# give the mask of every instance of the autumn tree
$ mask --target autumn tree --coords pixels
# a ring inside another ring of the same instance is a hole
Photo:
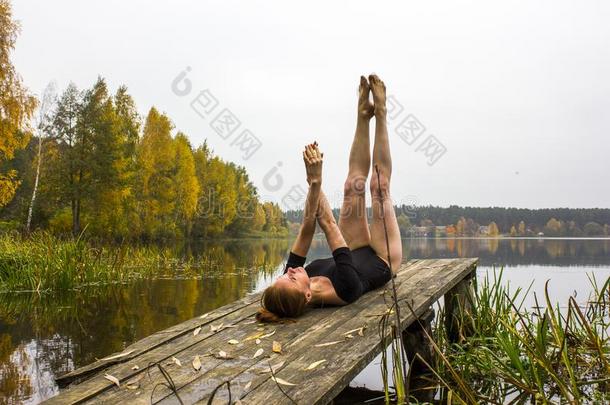
[[[77,234],[80,230],[80,219],[81,199],[85,192],[83,185],[87,176],[87,157],[89,146],[85,144],[84,133],[78,129],[79,118],[83,103],[82,94],[73,83],[70,83],[59,98],[55,111],[51,119],[51,135],[55,138],[57,150],[56,159],[50,163],[56,168],[52,172],[52,178],[49,185],[56,195],[58,200],[67,202],[70,207],[72,233]],[[58,211],[55,215],[62,214]]]
[[[31,136],[31,130],[29,123],[36,107],[36,99],[28,92],[10,59],[10,53],[14,49],[19,27],[18,23],[12,19],[11,3],[7,0],[0,0],[0,131],[0,207],[5,206],[13,197],[20,183],[17,171],[13,169],[8,170],[3,167],[6,162],[14,158],[15,151],[26,147]]]
[[[517,231],[515,226],[513,224],[510,229],[510,236],[513,237],[517,236]]]
[[[176,154],[175,144],[171,136],[172,124],[167,115],[159,113],[153,106],[147,115],[142,138],[137,151],[138,179],[138,210],[140,214],[141,228],[141,234],[146,237],[153,238],[174,235],[176,225],[174,221],[176,193],[174,173]]]
[[[521,236],[525,236],[526,234],[526,226],[524,221],[520,221],[518,225],[518,235]]]
[[[176,153],[175,158],[175,175],[174,179],[176,200],[175,201],[175,215],[176,221],[186,236],[190,235],[192,226],[192,222],[197,208],[200,186],[196,175],[194,159],[192,149],[187,137],[182,133],[178,133],[174,140]]]
[[[491,236],[498,236],[500,232],[499,231],[497,224],[493,221],[489,223],[488,228],[488,235]]]

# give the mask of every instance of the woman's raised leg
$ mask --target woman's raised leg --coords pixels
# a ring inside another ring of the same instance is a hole
[[[365,195],[366,181],[369,171],[371,162],[370,155],[369,122],[373,115],[373,106],[369,99],[370,89],[369,84],[364,76],[361,76],[359,90],[357,122],[356,130],[350,152],[348,174],[344,186],[344,195],[338,225],[345,240],[351,250],[370,244],[370,236],[365,207],[366,203]]]
[[[377,167],[379,171],[379,178],[374,168],[370,184],[372,200],[372,221],[370,229],[371,245],[375,251],[384,261],[388,262],[388,252],[390,257],[392,270],[396,274],[402,260],[402,244],[398,225],[390,193],[390,184],[392,165],[387,127],[386,91],[384,83],[375,75],[370,75],[369,79],[374,105],[374,113],[376,122],[373,155],[373,167]],[[386,243],[384,224],[384,215],[387,229],[388,245]],[[389,244],[389,253],[387,247]]]

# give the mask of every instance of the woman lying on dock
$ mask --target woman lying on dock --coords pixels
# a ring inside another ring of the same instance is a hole
[[[349,169],[344,188],[344,196],[338,226],[333,216],[331,208],[321,188],[323,155],[318,148],[317,142],[306,146],[303,154],[309,187],[300,230],[289,255],[284,274],[265,290],[261,300],[262,306],[257,315],[258,321],[273,322],[300,316],[308,306],[345,305],[354,301],[367,292],[383,285],[391,279],[392,271],[396,272],[402,260],[402,248],[399,229],[390,195],[391,160],[386,119],[386,91],[384,83],[375,75],[370,75],[368,81],[363,75],[360,80],[356,130],[349,157]],[[303,268],[314,234],[317,219],[332,252],[332,258],[315,260]],[[374,115],[376,123],[372,162],[379,173],[373,172],[370,183],[372,202],[372,222],[369,229],[365,206],[365,185],[371,166],[369,131],[369,121]],[[387,246],[384,228],[384,213],[387,230]],[[373,104],[368,98],[372,92]]]

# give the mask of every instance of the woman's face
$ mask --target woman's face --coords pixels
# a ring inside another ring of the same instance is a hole
[[[294,288],[304,293],[309,300],[310,293],[310,281],[309,277],[307,273],[303,267],[299,267],[295,268],[289,267],[286,272],[286,273],[276,279],[275,284],[276,286],[280,286],[284,288]]]

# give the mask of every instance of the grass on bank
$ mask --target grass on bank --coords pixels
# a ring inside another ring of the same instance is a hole
[[[92,245],[82,237],[66,239],[60,239],[48,233],[40,232],[25,238],[17,233],[0,234],[0,292],[63,290],[98,284],[108,284],[121,283],[158,274],[162,271],[175,268],[177,264],[170,254],[162,249],[151,247],[120,245],[108,247]]]
[[[483,279],[473,297],[474,311],[463,323],[462,341],[458,344],[449,342],[443,322],[443,314],[441,308],[434,330],[435,364],[430,364],[429,387],[439,403],[466,404],[474,403],[505,404],[610,403],[610,277],[600,286],[594,277],[590,277],[592,292],[586,303],[579,303],[571,295],[565,308],[551,302],[547,285],[541,303],[534,294],[535,308],[526,308],[523,303],[530,290],[517,289],[513,293],[502,277],[502,272],[494,272]],[[406,384],[397,392],[406,391],[406,397],[415,402]]]

